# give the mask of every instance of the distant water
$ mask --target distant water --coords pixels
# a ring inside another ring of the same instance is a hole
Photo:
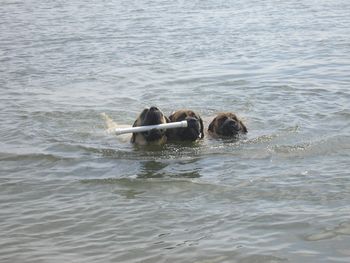
[[[350,0],[261,1],[199,0],[189,1],[82,1],[2,0],[0,8],[0,262],[245,262],[350,262]],[[108,133],[101,115],[103,111],[117,122],[131,125],[142,108],[156,105],[169,115],[174,109],[189,108],[199,113],[208,122],[218,111],[233,111],[243,118],[249,129],[248,136],[236,142],[208,139],[195,144],[168,145],[156,148],[136,148]]]

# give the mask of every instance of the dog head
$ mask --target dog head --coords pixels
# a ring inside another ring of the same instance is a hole
[[[179,110],[174,112],[169,116],[169,120],[172,122],[177,122],[185,120],[187,120],[189,126],[186,128],[182,128],[168,129],[167,133],[169,140],[193,141],[194,141],[198,139],[202,139],[204,136],[204,129],[203,122],[200,116],[192,111],[190,110]]]
[[[208,128],[208,132],[213,135],[215,136],[222,137],[234,137],[239,135],[240,134],[244,134],[248,132],[246,127],[240,119],[234,114],[229,112],[224,112],[226,113],[220,113],[213,119]]]
[[[132,127],[152,125],[156,125],[170,122],[168,118],[156,107],[151,107],[143,110],[134,123]],[[141,145],[145,145],[150,143],[155,144],[162,144],[166,142],[167,138],[165,130],[152,129],[152,130],[146,132],[138,133],[133,133],[132,135],[131,142],[137,144]]]

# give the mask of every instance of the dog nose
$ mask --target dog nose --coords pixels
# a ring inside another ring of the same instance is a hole
[[[199,124],[198,119],[197,119],[193,117],[189,117],[187,118],[186,119],[188,124],[188,128],[190,128],[194,129],[199,130]]]
[[[156,111],[160,110],[156,107],[152,106],[151,108],[150,106],[150,111]]]
[[[227,124],[227,127],[232,127],[230,128],[237,131],[239,130],[239,126],[237,122],[231,119],[230,120],[226,120],[225,123],[225,127]]]

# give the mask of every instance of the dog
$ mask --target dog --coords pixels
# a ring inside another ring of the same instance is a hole
[[[246,127],[243,123],[234,113],[228,112],[222,112],[224,113],[219,113],[210,123],[208,128],[208,132],[211,136],[215,137],[219,137],[228,138],[236,137],[240,134],[246,134],[248,131]]]
[[[130,141],[134,144],[141,145],[146,145],[150,144],[155,145],[161,145],[167,143],[167,137],[166,130],[161,130],[153,129],[146,132],[137,133],[133,133]],[[169,123],[170,121],[163,113],[163,112],[156,107],[153,106],[149,108],[145,108],[135,121],[132,127],[151,125],[156,125],[160,124]]]
[[[179,128],[171,129],[167,130],[167,136],[169,141],[195,141],[198,139],[204,139],[204,131],[203,120],[199,115],[194,112],[190,110],[183,109],[173,112],[169,117],[170,122],[177,122],[187,120],[189,127],[183,128]]]

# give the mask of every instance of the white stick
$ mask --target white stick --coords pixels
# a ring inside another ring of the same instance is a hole
[[[141,126],[126,128],[119,128],[115,129],[116,136],[117,135],[119,135],[127,133],[138,133],[152,130],[153,129],[167,129],[178,128],[187,127],[188,125],[187,121],[185,119],[185,121],[169,123],[154,125]]]

